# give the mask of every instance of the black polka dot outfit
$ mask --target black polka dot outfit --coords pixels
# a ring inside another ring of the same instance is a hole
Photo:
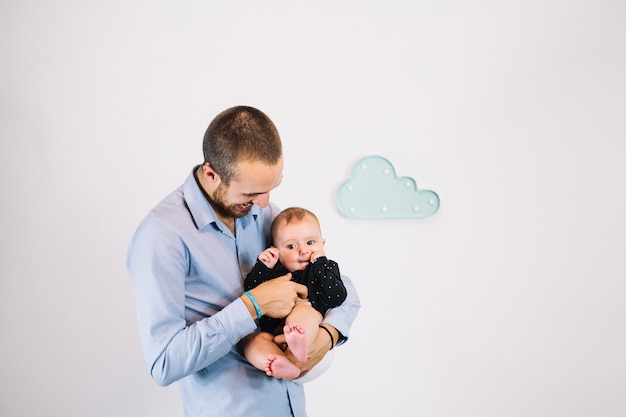
[[[312,306],[324,316],[328,309],[339,306],[347,298],[347,292],[342,281],[338,264],[322,255],[314,263],[310,263],[304,270],[292,272],[292,280],[308,287],[308,297]],[[284,275],[288,272],[279,261],[274,268],[269,268],[258,259],[255,265],[244,281],[245,291],[249,290],[268,280]],[[282,320],[262,316],[260,323],[262,330],[273,332]]]

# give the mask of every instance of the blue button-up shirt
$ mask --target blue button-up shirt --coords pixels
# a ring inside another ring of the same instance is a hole
[[[269,376],[249,364],[235,346],[244,337],[258,328],[241,299],[244,278],[253,266],[259,254],[269,243],[271,221],[280,211],[272,202],[265,208],[254,206],[249,214],[235,221],[235,235],[218,219],[191,172],[183,185],[165,198],[143,220],[132,238],[127,257],[127,267],[133,284],[140,337],[148,367],[154,380],[162,386],[178,381],[186,416],[273,417],[306,416],[303,385]],[[334,326],[346,337],[360,307],[359,299],[351,282],[347,277],[342,277],[348,291],[348,298],[343,305],[328,312],[324,321]]]

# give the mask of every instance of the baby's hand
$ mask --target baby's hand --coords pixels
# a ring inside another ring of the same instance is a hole
[[[325,252],[322,250],[319,251],[311,252],[310,261],[312,263],[316,262],[319,257],[325,256]]]
[[[265,250],[260,254],[258,258],[263,264],[269,268],[273,268],[276,264],[278,260],[279,252],[277,248],[273,247],[269,247],[269,248]]]

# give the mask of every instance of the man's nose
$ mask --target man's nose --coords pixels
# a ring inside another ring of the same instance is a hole
[[[270,196],[269,197],[269,193],[261,195],[259,195],[252,199],[253,204],[254,204],[262,208],[266,207],[268,205]]]

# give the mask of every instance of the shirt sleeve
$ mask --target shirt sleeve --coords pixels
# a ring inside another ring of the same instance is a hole
[[[341,278],[347,292],[347,296],[345,300],[340,306],[328,310],[323,320],[323,322],[331,325],[340,332],[340,339],[337,343],[337,345],[341,345],[347,341],[351,327],[361,307],[360,299],[353,283],[347,276],[342,275]]]
[[[239,340],[256,329],[256,323],[239,297],[209,317],[204,318],[188,325],[185,318],[185,284],[186,272],[189,268],[189,254],[182,240],[168,223],[149,216],[140,226],[132,239],[127,255],[127,268],[133,284],[139,331],[145,357],[153,379],[160,385],[167,385],[206,367],[228,353]]]
[[[321,256],[313,263],[307,266],[304,272],[303,281],[308,287],[308,295],[313,307],[319,311],[324,315],[328,309],[339,306],[346,298],[346,289],[342,282],[338,264],[334,261],[329,259],[325,256]]]
[[[262,262],[258,259],[254,267],[247,275],[244,281],[244,289],[247,291],[256,287],[262,283],[267,281],[273,278],[278,275],[272,274],[273,271],[269,268]]]

